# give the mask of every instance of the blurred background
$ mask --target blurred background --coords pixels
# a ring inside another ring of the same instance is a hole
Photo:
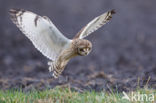
[[[146,84],[153,88],[156,88],[156,5],[155,7],[156,1],[154,0],[0,0],[0,88],[2,89],[17,88],[21,87],[25,90],[28,90],[32,88],[41,89],[47,88],[52,88],[58,85],[70,84],[74,88],[76,87],[82,89],[94,89],[96,90],[107,89],[110,87],[115,88],[119,90],[128,90],[135,89],[138,85],[142,87]],[[48,59],[41,54],[32,44],[19,30],[12,22],[9,17],[8,11],[12,8],[20,8],[31,11],[38,14],[42,16],[48,16],[52,21],[65,36],[69,38],[73,38],[79,30],[95,17],[109,10],[114,9],[116,10],[116,14],[113,16],[112,20],[100,29],[88,37],[87,39],[93,42],[93,50],[88,56],[84,57],[77,57],[71,60],[63,73],[61,78],[57,79],[53,79],[48,71],[48,67],[47,63]]]

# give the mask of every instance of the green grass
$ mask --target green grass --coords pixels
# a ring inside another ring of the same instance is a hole
[[[114,92],[110,93],[104,91],[98,92],[93,91],[91,92],[88,91],[81,93],[70,90],[72,89],[66,88],[57,87],[55,88],[50,90],[38,91],[34,91],[23,93],[25,92],[14,90],[0,91],[0,103],[156,103],[156,101],[151,102],[150,101],[146,101],[144,97],[144,99],[142,102],[136,101],[131,101],[124,99],[120,99],[123,97],[123,93]],[[154,94],[155,97],[153,98],[156,100],[156,90],[152,89],[148,89],[144,88],[146,89],[137,89],[135,92],[133,91],[134,94],[139,92],[141,94],[146,94],[149,96],[150,94]],[[129,92],[128,95],[131,96],[132,92]]]

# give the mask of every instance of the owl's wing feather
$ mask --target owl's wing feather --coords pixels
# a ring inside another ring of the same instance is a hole
[[[12,21],[13,21],[20,30],[29,38],[37,49],[45,56],[50,59],[54,61],[59,54],[62,50],[68,47],[71,41],[71,40],[65,37],[55,26],[50,20],[48,17],[44,16],[42,17],[29,11],[27,11],[19,9],[11,9],[9,12],[11,16]]]
[[[77,38],[82,39],[89,35],[93,32],[100,28],[101,27],[105,24],[112,18],[112,14],[116,13],[114,12],[116,11],[113,10],[109,11],[95,18],[84,27],[80,30],[74,38]]]

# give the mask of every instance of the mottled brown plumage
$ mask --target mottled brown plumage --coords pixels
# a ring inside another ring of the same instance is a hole
[[[50,67],[49,66],[49,70],[54,72],[53,75],[56,79],[62,72],[69,61],[70,59],[76,56],[85,56],[89,54],[92,48],[92,45],[90,41],[83,39],[73,39],[72,43],[71,43],[70,47],[60,53],[60,54],[56,60],[57,61],[51,62],[49,63]]]

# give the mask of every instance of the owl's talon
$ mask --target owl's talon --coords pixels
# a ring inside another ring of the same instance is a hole
[[[52,74],[52,75],[55,79],[59,77],[55,75],[55,73]]]

